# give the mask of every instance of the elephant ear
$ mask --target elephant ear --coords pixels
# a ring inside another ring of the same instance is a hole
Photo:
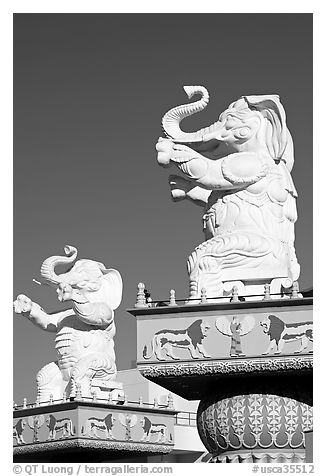
[[[267,119],[268,123],[266,134],[266,144],[273,158],[280,161],[280,169],[286,184],[286,187],[290,195],[295,198],[298,196],[290,173],[293,167],[294,161],[294,152],[293,141],[290,132],[287,127],[285,111],[281,103],[278,95],[259,95],[257,96],[243,96],[249,106],[254,108],[261,112],[263,116]],[[294,211],[292,203],[288,210],[290,221],[296,221],[296,208]]]
[[[122,279],[120,274],[117,270],[113,269],[106,269],[102,264],[101,268],[104,278],[109,285],[109,298],[111,306],[113,310],[117,309],[121,302],[122,298],[122,294],[123,286]]]
[[[251,108],[253,107],[260,112],[267,120],[269,125],[266,136],[266,144],[270,153],[274,160],[282,160],[286,165],[288,170],[291,171],[293,166],[294,160],[293,143],[292,138],[286,124],[286,113],[278,95],[252,95],[243,97]]]

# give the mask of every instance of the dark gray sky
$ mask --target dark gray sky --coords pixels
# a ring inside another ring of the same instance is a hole
[[[120,271],[124,282],[124,298],[116,313],[117,335],[115,340],[118,369],[128,368],[136,355],[136,326],[134,318],[124,311],[135,303],[138,281],[145,282],[154,299],[166,299],[172,287],[178,298],[186,297],[188,290],[186,260],[189,254],[203,239],[201,228],[201,209],[187,202],[175,204],[170,199],[168,181],[169,171],[162,169],[156,164],[155,142],[161,134],[160,119],[169,108],[188,101],[181,86],[197,84],[208,87],[211,99],[206,111],[187,120],[184,126],[192,130],[212,123],[231,101],[248,94],[279,94],[287,113],[288,125],[294,140],[296,156],[292,175],[299,194],[297,203],[299,217],[296,227],[296,249],[301,268],[300,286],[302,290],[312,284],[312,14],[14,14],[14,295],[24,293],[49,311],[62,309],[54,289],[38,286],[31,281],[33,277],[38,278],[41,261],[52,254],[61,254],[66,243],[78,247],[80,258],[96,259]],[[36,395],[34,380],[36,372],[45,364],[56,358],[53,348],[54,335],[45,333],[23,318],[14,315],[14,398],[19,404],[25,395],[31,401]]]

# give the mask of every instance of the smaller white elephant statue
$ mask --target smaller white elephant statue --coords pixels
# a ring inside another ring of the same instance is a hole
[[[92,393],[92,387],[110,387],[109,382],[114,381],[116,376],[116,370],[114,344],[113,338],[115,334],[114,311],[120,304],[122,297],[122,281],[119,271],[112,269],[106,269],[102,263],[86,259],[77,260],[70,270],[64,274],[56,275],[54,268],[59,264],[72,263],[76,259],[77,251],[75,247],[67,245],[64,249],[66,256],[53,256],[46,259],[41,267],[42,284],[48,284],[56,287],[59,301],[71,301],[72,307],[61,312],[51,313],[46,312],[35,302],[21,293],[14,302],[14,309],[16,313],[25,316],[35,325],[47,331],[56,333],[55,346],[59,359],[46,365],[37,373],[38,400],[42,402],[49,401],[51,394],[54,400],[61,399],[64,392],[68,395],[74,395],[78,387],[83,397],[90,397]]]

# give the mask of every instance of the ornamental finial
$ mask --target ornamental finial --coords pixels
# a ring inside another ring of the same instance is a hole
[[[264,296],[263,300],[269,300],[271,299],[270,292],[270,284],[266,283],[264,286]]]
[[[177,306],[175,298],[175,290],[171,289],[170,292],[170,298],[168,306],[172,307],[173,306]]]
[[[83,399],[81,388],[81,384],[80,383],[76,383],[76,392],[75,399],[78,400],[82,401]]]
[[[92,398],[92,402],[95,403],[97,402],[97,394],[96,389],[95,389],[91,391]]]
[[[239,302],[238,290],[237,286],[233,286],[232,291],[232,295],[231,302]]]
[[[144,308],[148,307],[146,302],[145,291],[145,284],[140,282],[138,285],[137,299],[134,307],[137,308]]]
[[[299,298],[299,286],[297,281],[294,281],[292,286],[291,299],[295,299]]]
[[[173,395],[170,392],[168,395],[168,409],[174,409]]]
[[[201,290],[201,302],[202,304],[207,303],[207,295],[206,290],[207,289],[203,288]]]

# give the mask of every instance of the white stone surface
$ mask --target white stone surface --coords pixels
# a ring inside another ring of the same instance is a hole
[[[173,408],[182,412],[196,412],[199,401],[190,401],[183,398],[176,394],[170,392],[166,389],[142,376],[137,368],[131,368],[133,369],[119,370],[117,374],[118,380],[122,382],[124,390],[128,396],[129,400],[132,401],[137,402],[140,396],[142,396],[145,403],[153,403],[155,397],[158,401],[159,405],[166,405],[168,401],[168,395],[171,394],[173,398]]]
[[[41,267],[41,276],[44,284],[48,284],[56,288],[59,301],[71,301],[71,308],[64,311],[48,314],[39,305],[23,294],[19,295],[14,303],[15,312],[24,316],[37,326],[49,332],[56,333],[55,342],[55,347],[58,354],[58,361],[47,364],[37,373],[38,398],[40,402],[50,401],[50,394],[55,401],[61,399],[64,392],[73,396],[78,388],[83,397],[91,397],[94,390],[100,392],[102,397],[106,389],[115,388],[116,366],[115,361],[114,342],[113,338],[115,334],[114,311],[120,304],[122,296],[122,280],[119,272],[113,269],[106,269],[102,263],[86,259],[77,260],[69,272],[59,275],[55,274],[55,268],[58,264],[73,263],[77,255],[77,249],[71,246],[65,246],[65,256],[53,256],[45,260]]]
[[[171,197],[176,201],[188,199],[204,207],[203,219],[205,239],[190,256],[187,263],[190,282],[190,298],[200,298],[202,288],[206,289],[208,298],[220,296],[230,296],[234,285],[238,287],[239,295],[263,294],[265,283],[271,284],[271,292],[279,293],[282,288],[290,289],[301,273],[294,247],[294,225],[297,219],[296,202],[297,194],[291,176],[294,161],[293,142],[286,123],[285,111],[277,95],[244,96],[231,104],[210,127],[191,133],[182,132],[179,124],[184,118],[202,110],[207,106],[209,98],[207,90],[201,86],[184,87],[189,97],[199,93],[201,97],[197,102],[175,107],[166,113],[161,122],[168,138],[159,138],[156,145],[158,162],[162,167],[176,166],[184,176],[170,175]],[[209,157],[199,152],[204,151]]]

